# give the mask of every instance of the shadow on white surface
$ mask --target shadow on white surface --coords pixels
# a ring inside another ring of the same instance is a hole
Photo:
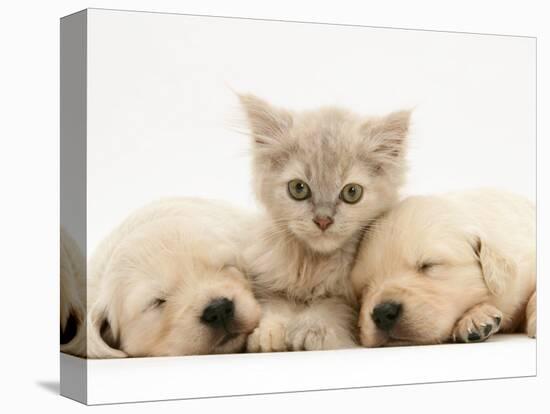
[[[36,384],[38,386],[44,390],[51,393],[58,395],[60,395],[60,382],[57,380],[46,380],[42,381],[37,381]]]

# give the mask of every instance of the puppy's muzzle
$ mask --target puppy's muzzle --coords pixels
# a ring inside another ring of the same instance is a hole
[[[235,314],[234,302],[226,298],[218,298],[211,301],[204,310],[200,318],[203,323],[213,328],[225,328],[233,321]]]
[[[392,302],[384,302],[377,305],[372,312],[371,317],[378,329],[385,331],[391,330],[395,325],[401,315],[402,311],[402,306],[400,303]]]

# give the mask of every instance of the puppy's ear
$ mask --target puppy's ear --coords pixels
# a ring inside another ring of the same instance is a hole
[[[61,225],[60,230],[60,350],[63,352],[81,356],[85,356],[85,303],[84,299],[85,291],[85,261],[79,247],[74,239],[67,232]]]
[[[274,107],[256,96],[249,94],[239,95],[240,102],[246,113],[248,122],[255,145],[255,150],[265,150],[276,149],[280,146],[285,135],[292,125],[293,121],[292,115],[288,111]]]
[[[375,172],[381,172],[394,165],[401,165],[400,160],[405,154],[411,114],[411,110],[401,110],[390,114],[381,118],[370,119],[361,125],[360,132],[363,137],[370,160],[374,163],[374,168]]]
[[[473,249],[479,261],[485,283],[492,294],[496,296],[501,295],[505,290],[509,282],[516,277],[517,271],[516,263],[499,252],[495,247],[491,246],[481,237],[477,236],[474,240]]]
[[[71,309],[68,317],[64,324],[62,323],[60,327],[60,351],[66,353],[83,357],[86,357],[86,336],[84,328],[85,324],[81,313]]]
[[[88,358],[120,358],[127,357],[127,354],[116,348],[119,346],[117,334],[113,329],[109,315],[109,310],[108,305],[97,301],[92,307],[88,315],[87,324],[87,354]]]

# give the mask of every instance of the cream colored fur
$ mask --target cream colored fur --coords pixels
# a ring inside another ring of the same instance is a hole
[[[349,276],[357,244],[365,227],[396,202],[398,190],[404,179],[405,164],[404,157],[410,112],[397,112],[384,117],[362,117],[341,108],[328,107],[313,111],[293,112],[275,107],[252,95],[241,95],[240,99],[247,116],[252,141],[253,167],[253,180],[256,196],[265,208],[264,220],[258,226],[245,256],[256,294],[262,302],[263,314],[260,325],[248,339],[248,350],[254,352],[348,348],[356,344],[356,303],[351,287]],[[344,186],[350,183],[359,184],[365,189],[362,199],[355,204],[346,204],[338,197]],[[288,183],[295,179],[303,180],[311,189],[311,198],[298,202],[289,196]],[[323,232],[312,220],[317,216],[333,217],[333,224]]]
[[[80,355],[85,354],[85,342],[86,338],[84,326],[84,322],[86,313],[85,306],[86,281],[85,266],[85,260],[76,242],[68,233],[65,229],[61,228],[60,231],[60,328],[62,333],[72,329],[75,332],[73,338],[65,338],[66,342],[59,345],[62,352]]]
[[[362,304],[359,320],[361,343],[367,347],[407,343],[438,343],[453,339],[466,342],[483,340],[498,331],[504,332],[523,331],[534,337],[536,333],[535,289],[536,279],[536,236],[535,208],[532,203],[522,197],[495,190],[482,189],[473,191],[437,196],[418,196],[405,199],[376,224],[368,233],[361,245],[352,274],[354,289]],[[388,333],[377,328],[371,316],[376,305],[389,301],[402,304],[402,311],[395,325]]]
[[[88,341],[87,356],[93,358],[106,358],[130,356],[159,356],[238,352],[243,349],[247,336],[257,326],[260,315],[260,308],[241,269],[240,253],[245,239],[253,222],[253,216],[219,202],[185,198],[163,200],[149,205],[132,214],[101,243],[89,264],[88,321]],[[205,325],[200,319],[205,307],[213,300],[222,297],[232,300],[235,305],[235,323],[231,326],[232,336]]]

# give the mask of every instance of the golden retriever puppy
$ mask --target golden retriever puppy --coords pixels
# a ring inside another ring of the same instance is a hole
[[[80,249],[75,241],[64,228],[60,228],[60,348],[61,352],[83,355],[85,351],[85,329],[83,329],[86,311],[85,308],[85,285],[86,281],[85,266],[85,261]]]
[[[252,216],[219,202],[185,198],[159,201],[137,211],[124,221],[99,247],[91,260],[89,268],[89,300],[87,357],[102,358],[133,356],[169,356],[239,352],[245,346],[248,334],[254,330],[259,322],[260,308],[252,293],[248,282],[241,270],[239,254],[249,228],[253,223]]]
[[[536,334],[535,294],[536,290],[536,222],[534,205],[522,197],[493,190],[478,190],[440,196],[419,196],[407,198],[399,204],[369,230],[359,250],[352,274],[353,289],[362,302],[359,320],[360,338],[362,345],[370,347],[405,344],[433,344],[451,340],[470,342],[483,341],[495,332],[525,332],[533,338]]]

